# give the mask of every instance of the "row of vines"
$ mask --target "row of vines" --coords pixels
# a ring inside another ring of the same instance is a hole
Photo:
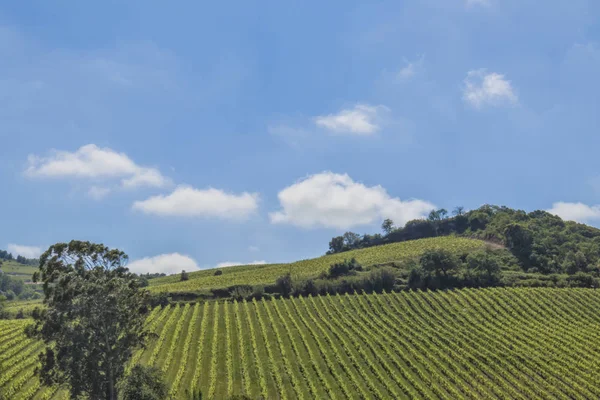
[[[283,399],[386,399],[395,398],[452,399],[600,399],[600,292],[587,289],[494,288],[457,290],[444,292],[412,292],[308,297],[268,301],[224,302],[178,305],[153,310],[146,325],[159,336],[145,350],[134,353],[132,363],[151,364],[161,369],[170,385],[170,395],[176,399],[187,399],[191,390],[201,390],[205,398],[221,399],[244,394],[252,398]],[[12,399],[63,399],[65,391],[41,386],[34,375],[41,344],[25,337],[22,330],[28,321],[0,321],[0,389]]]
[[[216,288],[223,288],[238,285],[246,285],[271,284],[282,275],[292,270],[295,278],[313,278],[328,270],[331,264],[355,257],[360,263],[366,266],[376,264],[389,263],[420,256],[424,251],[436,248],[443,248],[458,254],[469,252],[484,246],[484,242],[478,240],[448,236],[409,241],[356,250],[285,264],[256,265],[221,268],[222,275],[215,275],[214,269],[200,271],[190,273],[188,281],[180,281],[180,275],[174,275],[150,280],[150,290],[154,292],[185,292]]]

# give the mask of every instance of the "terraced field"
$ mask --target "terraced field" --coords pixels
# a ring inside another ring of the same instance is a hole
[[[289,272],[296,278],[305,278],[316,277],[321,273],[327,271],[331,264],[355,257],[362,264],[366,266],[399,261],[419,256],[426,250],[436,248],[443,248],[456,253],[465,253],[485,246],[484,242],[477,240],[447,236],[396,243],[356,250],[285,264],[251,265],[221,268],[222,275],[214,276],[216,269],[206,270],[190,273],[188,281],[179,282],[179,274],[150,280],[150,290],[154,292],[181,292],[196,291],[204,289],[223,288],[235,285],[273,284],[278,277]]]
[[[226,399],[228,395],[245,393],[254,398],[308,399],[409,398],[436,399],[600,399],[600,291],[588,289],[495,288],[458,290],[445,292],[405,292],[392,294],[329,296],[250,302],[212,302],[156,308],[148,318],[148,326],[160,335],[145,351],[136,353],[133,362],[156,365],[164,371],[174,398],[184,399],[187,388],[198,387],[208,399]],[[41,343],[26,339],[22,331],[27,321],[1,321],[0,326],[0,388],[12,399],[39,399],[62,398],[65,393],[52,388],[41,388],[33,373]]]
[[[4,273],[6,273],[15,279],[19,279],[28,282],[32,281],[32,275],[37,271],[37,267],[28,265],[24,265],[13,261],[3,261],[2,265],[0,268]]]

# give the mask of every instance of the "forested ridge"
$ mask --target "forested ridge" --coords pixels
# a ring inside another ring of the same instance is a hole
[[[369,234],[359,235],[350,231],[341,236],[335,237],[330,241],[328,255],[361,248],[425,238],[454,235],[480,239],[496,243],[506,247],[515,256],[519,266],[524,272],[548,274],[557,273],[575,274],[579,272],[599,274],[600,268],[600,229],[572,221],[566,221],[545,211],[538,210],[531,212],[513,209],[503,206],[485,205],[477,209],[465,212],[461,207],[457,207],[451,215],[444,209],[432,211],[427,219],[411,220],[404,227],[396,228],[390,219],[383,222],[382,227],[384,234]]]

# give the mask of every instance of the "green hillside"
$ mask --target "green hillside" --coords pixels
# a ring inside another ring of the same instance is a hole
[[[347,259],[354,258],[360,263],[366,266],[396,262],[420,256],[426,250],[438,248],[446,249],[457,254],[465,253],[486,246],[483,241],[457,237],[447,236],[391,244],[355,250],[287,264],[251,265],[206,270],[189,273],[189,281],[180,282],[179,275],[149,280],[151,292],[189,292],[207,289],[224,288],[236,285],[242,285],[273,284],[278,277],[289,272],[296,279],[313,278],[328,270],[331,264]],[[222,271],[222,275],[214,275],[217,270]]]
[[[185,399],[185,391],[196,385],[207,399],[224,399],[233,394],[247,394],[250,398],[287,399],[398,399],[595,399],[600,398],[600,292],[592,289],[572,289],[495,288],[491,289],[467,289],[439,292],[406,292],[390,294],[323,296],[252,302],[208,302],[155,308],[146,323],[159,336],[146,349],[135,354],[132,362],[158,366],[165,373],[173,398]],[[22,330],[29,321],[0,321],[0,388],[12,399],[63,399],[65,394],[53,388],[41,388],[34,372],[42,343],[25,338]]]
[[[10,277],[21,280],[25,282],[31,282],[33,273],[37,271],[37,267],[21,264],[15,261],[6,261],[4,260],[0,266],[0,270],[9,275]]]

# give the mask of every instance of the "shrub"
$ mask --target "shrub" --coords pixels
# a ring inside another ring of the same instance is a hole
[[[357,262],[355,258],[350,259],[352,260],[345,260],[339,263],[335,263],[331,265],[328,272],[327,277],[331,279],[346,275],[354,274],[358,271],[362,271],[362,266]]]
[[[214,276],[219,276],[223,274],[223,271],[220,269],[219,269],[215,271]]]
[[[286,273],[288,274],[283,275],[278,278],[277,279],[275,285],[279,293],[284,296],[288,296],[292,293],[293,287],[293,281],[292,277],[290,273]]]
[[[364,290],[368,292],[374,292],[391,291],[394,287],[396,280],[396,272],[394,269],[387,267],[380,267],[382,268],[375,269],[371,271],[365,276],[362,279],[361,285]]]
[[[187,272],[184,270],[182,270],[180,277],[180,281],[185,281],[189,280],[189,276]]]
[[[120,384],[121,400],[163,400],[168,398],[168,391],[160,370],[154,367],[135,365],[130,374],[123,379]]]

